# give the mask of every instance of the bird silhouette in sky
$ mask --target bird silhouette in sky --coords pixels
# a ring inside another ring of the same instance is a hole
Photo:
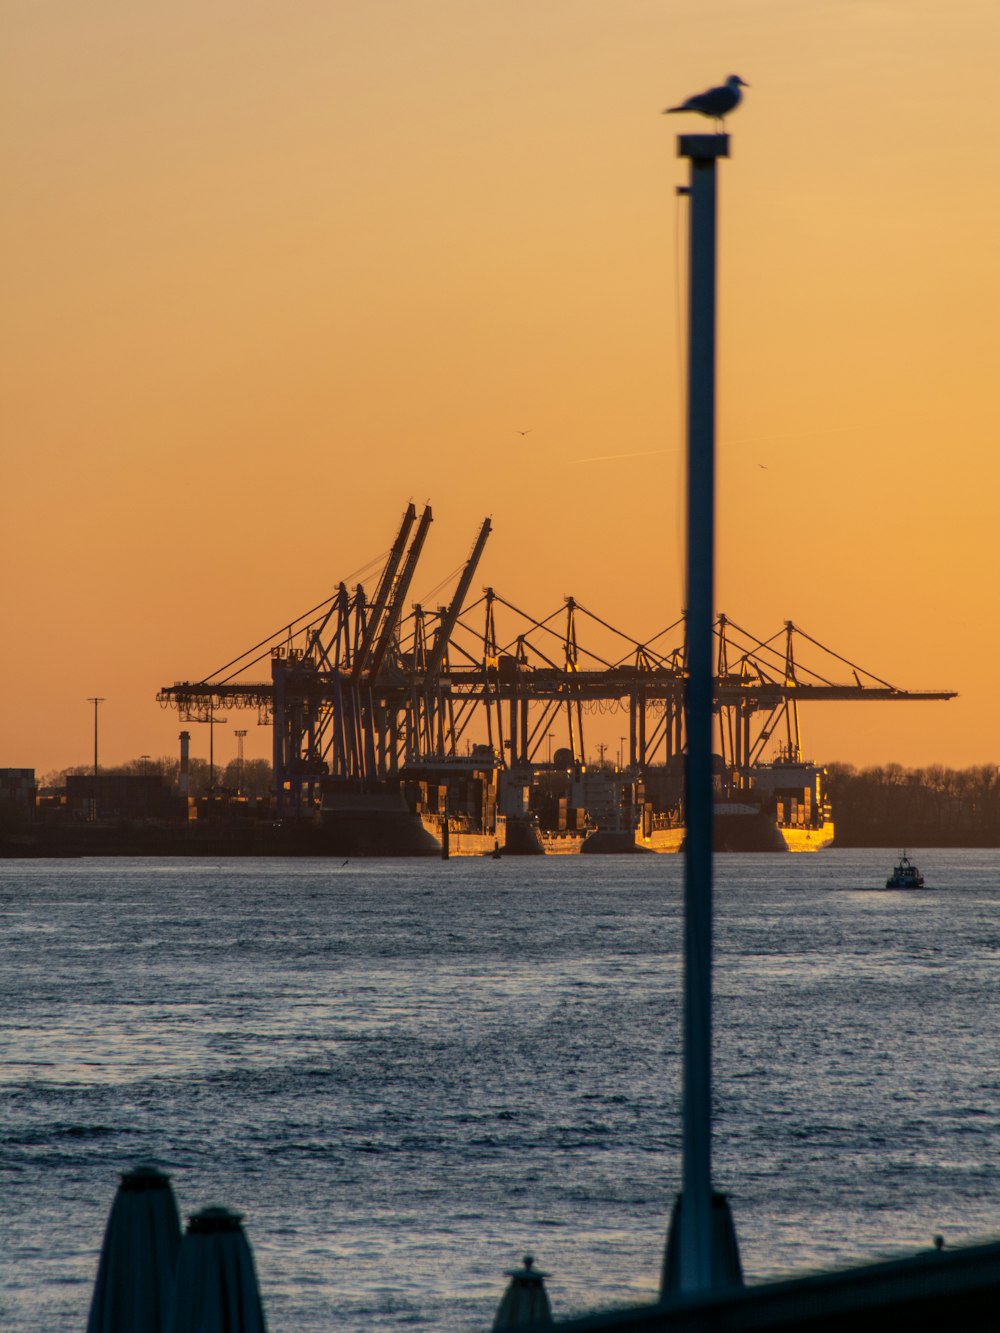
[[[531,428],[524,430],[519,429],[515,432],[522,436],[524,436],[531,432]]]
[[[693,112],[701,114],[716,121],[718,125],[724,125],[724,118],[739,105],[742,97],[741,88],[750,86],[737,75],[730,75],[725,84],[714,87],[690,97],[680,104],[666,109],[663,114]]]

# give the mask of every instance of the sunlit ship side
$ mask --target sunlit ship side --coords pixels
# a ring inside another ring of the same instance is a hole
[[[714,811],[714,845],[718,852],[816,852],[832,845],[835,833],[832,811],[824,788],[825,770],[808,762],[783,756],[771,763],[753,765],[744,775],[725,768],[718,759]],[[668,811],[655,812],[649,802],[642,806],[635,828],[635,844],[651,851],[670,852],[682,851],[684,838],[683,804],[678,784],[678,769],[666,776],[666,782],[658,784],[652,772],[647,774],[647,789],[656,791]]]
[[[773,811],[775,825],[787,849],[792,852],[815,852],[831,846],[834,842],[835,828],[831,806],[825,788],[826,770],[797,758],[781,757],[772,763],[757,765],[752,771],[753,788]]]

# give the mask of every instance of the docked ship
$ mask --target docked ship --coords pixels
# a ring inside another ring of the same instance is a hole
[[[401,790],[405,805],[419,818],[424,833],[434,841],[435,849],[446,856],[519,855],[541,855],[544,849],[536,820],[531,817],[525,792],[501,769],[498,755],[487,745],[474,745],[466,757],[456,756],[410,764],[401,769]]]
[[[325,779],[322,783],[320,822],[333,854],[346,856],[430,856],[541,855],[544,850],[537,823],[528,813],[526,794],[518,796],[518,802],[507,813],[502,807],[503,778],[498,757],[488,746],[472,746],[468,755],[431,758],[403,766],[396,779],[383,782],[375,789],[361,790],[359,785]]]
[[[527,794],[530,815],[537,823],[543,848],[547,855],[579,854],[587,841],[595,832],[598,822],[604,822],[604,812],[581,785],[580,778],[586,767],[574,763],[569,749],[559,748],[551,762],[526,772],[531,784]],[[612,796],[609,801],[609,808],[618,808]]]
[[[404,765],[396,781],[363,791],[345,782],[322,781],[321,823],[332,854],[347,856],[441,856],[606,854],[638,851],[672,853],[682,850],[685,833],[682,762],[650,767],[642,775],[608,766],[575,765],[563,753],[550,765],[504,770],[496,753],[486,746],[472,746],[469,755],[441,757]],[[745,775],[725,767],[717,756],[715,776],[715,849],[720,852],[811,852],[832,845],[835,830],[822,767],[781,753],[773,762],[754,765]]]
[[[825,786],[826,769],[802,760],[793,752],[784,751],[773,763],[756,765],[751,771],[752,789],[762,797],[788,852],[815,852],[831,846],[834,842],[835,832],[832,810]]]
[[[346,857],[401,856],[430,856],[441,853],[441,844],[425,826],[420,814],[409,808],[398,784],[383,784],[380,790],[361,790],[361,784],[338,780],[321,783],[321,804],[319,821],[328,855]]]
[[[677,852],[683,845],[684,825],[679,796],[671,796],[667,808],[660,808],[647,798],[646,783],[635,771],[608,765],[573,764],[569,750],[560,750],[553,764],[537,774],[530,803],[539,821],[542,841],[546,854],[616,854],[640,852]],[[651,769],[654,778],[663,769]]]
[[[646,812],[642,799],[642,785],[633,773],[604,765],[592,766],[573,762],[570,750],[558,750],[553,763],[537,773],[531,796],[531,808],[538,820],[544,851],[549,855],[573,853],[613,854],[652,850],[654,819]]]
[[[726,767],[721,757],[715,757],[714,844],[717,852],[815,852],[833,844],[835,829],[830,805],[825,789],[826,770],[781,750],[776,761],[758,764],[743,772]],[[679,759],[665,766],[647,768],[641,781],[620,783],[621,803],[616,816],[605,815],[601,828],[629,828],[633,844],[640,849],[672,853],[683,849],[685,826],[683,803],[683,762]],[[584,849],[591,851],[628,849],[608,838],[594,838]]]
[[[772,762],[755,764],[744,772],[717,767],[714,811],[715,847],[717,851],[754,852],[815,852],[832,845],[835,832],[831,807],[825,791],[826,769],[779,750],[779,757]]]

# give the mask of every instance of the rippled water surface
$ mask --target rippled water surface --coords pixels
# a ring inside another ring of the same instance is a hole
[[[471,1329],[489,1326],[509,1267],[529,1248],[545,1270],[556,1315],[654,1297],[668,1212],[679,1181],[680,857],[385,862],[97,860],[0,864],[0,1202],[1,1326],[10,1333],[82,1329],[117,1173],[141,1159],[169,1169],[184,1214],[218,1201],[244,1212],[272,1330]],[[715,1178],[730,1195],[750,1279],[927,1247],[936,1232],[952,1243],[1000,1234],[1000,1066],[996,1040],[1000,951],[1000,852],[926,852],[916,857],[933,889],[915,895],[876,893],[896,853],[834,851],[811,856],[717,858]]]

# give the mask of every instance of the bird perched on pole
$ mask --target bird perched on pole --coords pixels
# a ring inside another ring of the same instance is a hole
[[[725,117],[739,105],[742,96],[741,89],[750,86],[737,75],[731,75],[724,84],[692,96],[681,104],[665,109],[664,114],[687,112],[696,112],[712,119],[721,125]]]

